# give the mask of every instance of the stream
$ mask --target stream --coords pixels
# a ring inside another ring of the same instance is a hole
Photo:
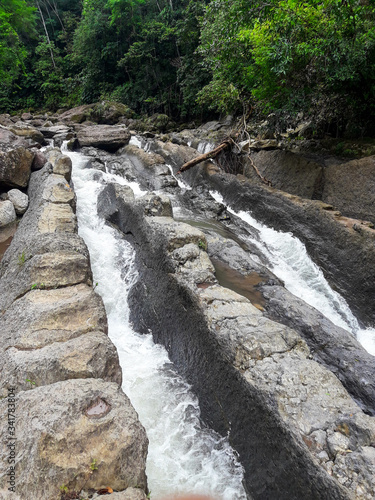
[[[79,223],[79,233],[88,246],[96,291],[102,296],[108,317],[109,335],[117,348],[123,373],[123,390],[128,395],[146,430],[150,442],[146,470],[151,497],[155,499],[175,493],[190,493],[211,495],[217,500],[244,500],[248,498],[243,487],[243,469],[228,441],[201,423],[199,404],[188,383],[179,377],[163,346],[153,343],[151,332],[148,336],[137,334],[130,325],[127,298],[128,292],[137,275],[134,265],[134,253],[130,244],[114,229],[97,216],[97,196],[106,182],[115,182],[130,186],[138,197],[143,194],[138,185],[116,175],[85,168],[88,159],[80,154],[63,150],[73,161],[73,180],[77,198],[77,215]]]
[[[106,183],[113,182],[130,186],[137,197],[145,194],[136,182],[131,182],[116,174],[86,168],[88,158],[80,154],[63,150],[73,161],[73,180],[77,198],[77,211],[79,230],[89,249],[96,290],[102,296],[107,312],[109,327],[109,336],[117,348],[123,373],[123,389],[131,400],[145,428],[150,441],[146,471],[152,498],[157,499],[175,493],[211,494],[216,500],[244,500],[248,497],[243,487],[243,469],[227,439],[220,436],[201,422],[199,404],[188,383],[179,376],[164,347],[153,342],[152,335],[140,335],[133,330],[129,322],[128,293],[137,276],[132,246],[114,229],[97,216],[97,196]],[[238,212],[227,206],[228,211],[234,214],[259,232],[260,238],[251,241],[272,264],[270,270],[283,281],[289,291],[317,309],[335,324],[353,333],[369,353],[375,355],[375,328],[361,329],[344,298],[331,289],[322,272],[311,260],[304,245],[291,234],[276,231],[256,221],[249,212]],[[181,190],[192,189],[179,177],[177,181]],[[210,192],[211,196],[218,202],[224,203],[220,193]],[[141,147],[141,142],[132,137],[131,143]],[[172,195],[174,212],[179,209]],[[240,277],[236,277],[239,290],[242,285]],[[256,276],[251,278],[255,282]]]

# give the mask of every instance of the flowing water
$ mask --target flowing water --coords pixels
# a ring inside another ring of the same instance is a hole
[[[285,283],[285,287],[292,293],[317,309],[335,324],[354,334],[368,352],[375,355],[375,328],[361,329],[358,322],[343,297],[331,289],[322,272],[309,256],[304,244],[290,233],[277,231],[260,223],[248,212],[242,211],[236,212],[231,207],[227,207],[228,211],[236,215],[250,226],[256,228],[259,232],[260,239],[252,239],[252,243],[257,246],[272,264],[271,271]],[[223,204],[223,198],[219,193],[211,191],[211,196],[217,201]]]
[[[218,500],[245,500],[247,496],[242,486],[243,470],[227,440],[204,426],[200,420],[199,404],[189,385],[178,375],[164,348],[154,343],[151,335],[140,335],[133,331],[129,321],[127,298],[129,288],[136,278],[133,249],[130,244],[120,237],[120,233],[104,223],[97,215],[96,206],[97,196],[105,183],[113,181],[131,186],[138,197],[142,192],[136,183],[130,183],[120,176],[85,168],[88,159],[78,153],[63,152],[73,160],[73,180],[77,198],[77,213],[79,224],[79,233],[85,241],[89,249],[96,290],[102,297],[107,311],[110,337],[117,348],[123,372],[123,389],[132,401],[147,432],[150,442],[146,471],[152,498],[160,498],[164,495],[175,493],[209,494]]]

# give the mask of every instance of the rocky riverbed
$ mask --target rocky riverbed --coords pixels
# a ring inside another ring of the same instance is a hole
[[[332,160],[326,164],[263,143],[248,145],[254,153],[241,157],[242,173],[233,176],[209,161],[184,174],[185,188],[174,173],[188,160],[199,154],[195,147],[225,132],[226,122],[193,131],[154,137],[154,132],[130,140],[127,118],[114,125],[76,124],[73,112],[50,124],[33,122],[44,138],[32,131],[32,120],[22,130],[22,123],[1,128],[4,138],[2,173],[21,152],[27,159],[29,206],[1,263],[0,273],[3,337],[3,408],[6,413],[7,390],[17,387],[20,411],[33,423],[37,418],[34,397],[53,404],[43,417],[45,422],[26,434],[18,465],[21,497],[31,481],[24,467],[47,470],[52,482],[40,498],[53,498],[61,484],[75,490],[110,486],[117,491],[136,485],[147,491],[144,467],[147,438],[119,385],[122,379],[116,352],[107,336],[104,306],[93,289],[87,249],[76,233],[75,198],[70,179],[70,163],[57,149],[46,152],[44,160],[37,146],[46,139],[69,140],[69,148],[80,148],[90,158],[87,168],[118,173],[151,193],[136,199],[128,186],[107,185],[99,196],[98,213],[117,227],[134,246],[139,277],[130,294],[131,319],[140,332],[152,331],[155,340],[166,347],[171,359],[199,396],[203,420],[230,439],[244,467],[247,487],[253,498],[373,498],[375,463],[375,394],[373,358],[353,336],[287,290],[270,270],[258,247],[245,238],[250,228],[208,194],[212,189],[220,192],[223,200],[235,210],[250,210],[260,220],[282,230],[293,232],[304,242],[313,260],[319,264],[332,287],[343,295],[363,325],[374,325],[375,257],[371,183],[374,175],[370,158],[351,166]],[[90,446],[99,447],[109,438],[116,441],[94,474],[89,475],[91,460],[100,454],[87,451],[85,428],[91,437]],[[3,174],[4,201],[14,206],[10,192],[16,184]],[[63,445],[69,438],[81,451],[75,463]],[[253,162],[274,187],[266,186],[254,173]],[[119,456],[128,457],[129,468],[118,470]],[[90,410],[100,406],[101,418],[90,419]],[[122,445],[132,436],[131,454]],[[345,195],[345,183],[352,183],[351,195]],[[31,174],[35,161],[44,167]]]

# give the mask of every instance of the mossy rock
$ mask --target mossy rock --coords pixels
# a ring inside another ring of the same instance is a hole
[[[127,106],[121,103],[112,101],[102,101],[95,104],[90,111],[88,118],[100,124],[116,124],[121,117],[127,118],[131,118],[134,116],[134,112]]]

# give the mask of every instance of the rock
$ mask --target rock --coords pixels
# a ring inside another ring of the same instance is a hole
[[[41,500],[52,500],[60,497],[61,493],[60,487],[65,486],[68,492],[78,492],[85,488],[101,489],[110,485],[113,489],[122,490],[132,487],[146,489],[145,463],[147,448],[147,438],[134,410],[129,401],[117,384],[91,378],[64,381],[16,393],[17,409],[17,450],[15,467],[17,472],[16,492],[22,498],[37,498]],[[0,495],[7,500],[12,498],[13,493],[7,490],[9,448],[5,446],[1,450]],[[1,421],[8,419],[8,401],[5,397],[0,403]],[[39,474],[40,470],[46,471],[49,481],[44,474]]]
[[[96,121],[97,123],[102,124],[114,125],[114,124],[118,123],[120,118],[131,118],[135,113],[127,106],[121,103],[112,101],[103,101],[98,103],[94,104],[90,114],[90,118]]]
[[[111,499],[109,500],[147,500],[147,498],[145,494],[141,489],[137,488],[127,488],[125,491],[112,493],[111,495]]]
[[[250,143],[250,147],[251,149],[260,150],[271,150],[279,148],[278,141],[274,139],[265,139],[263,140],[251,140]]]
[[[111,152],[115,152],[120,148],[128,143],[130,139],[130,134],[127,128],[122,125],[116,125],[112,126],[108,125],[96,125],[79,130],[77,137],[80,146],[87,146],[96,147]]]
[[[45,123],[44,127],[40,128],[40,132],[47,138],[53,138],[58,134],[65,134],[65,135],[71,132],[71,128],[66,125],[54,125],[50,122],[49,121],[47,126]]]
[[[364,224],[357,224],[357,231],[354,227],[356,221],[344,218],[328,205],[319,201],[303,199],[266,186],[259,182],[254,182],[242,176],[227,174],[203,166],[190,173],[189,181],[192,183],[204,177],[210,189],[219,191],[223,196],[225,201],[235,210],[252,211],[252,215],[260,221],[278,230],[291,232],[304,243],[310,256],[322,269],[326,278],[333,288],[345,298],[354,313],[361,322],[370,326],[375,323],[375,311],[372,305],[375,301],[375,245],[375,230]],[[366,267],[362,264],[366,260]]]
[[[134,200],[134,194],[131,188],[127,186],[122,186],[118,184],[111,183],[106,185],[104,189],[100,192],[98,196],[97,207],[97,211],[99,216],[106,219],[117,211],[117,200],[118,196],[122,196],[125,200],[129,197]]]
[[[354,160],[337,165],[330,165],[325,168],[325,179],[322,200],[333,205],[346,216],[370,221],[375,224],[375,155],[358,160]]]
[[[229,270],[235,270],[243,276],[251,278],[247,281],[243,281],[244,285],[242,290],[238,288],[240,281],[234,276],[235,291],[247,297],[256,307],[260,305],[264,315],[273,320],[295,329],[307,343],[314,359],[334,373],[353,397],[367,414],[374,415],[375,411],[375,367],[373,361],[373,356],[366,351],[351,333],[333,324],[318,311],[290,293],[275,276],[249,254],[243,247],[243,242],[239,240],[242,246],[237,242],[230,239],[226,239],[216,232],[213,236],[209,229],[208,242],[208,253],[210,257],[215,259],[214,265],[218,270],[217,259],[229,266]],[[232,223],[226,223],[227,227],[232,228],[238,235],[238,229]],[[231,287],[228,281],[222,285]],[[221,276],[217,274],[219,282]],[[255,286],[250,285],[255,281]]]
[[[34,155],[31,151],[22,147],[18,147],[7,152],[0,152],[0,186],[9,187],[26,187],[30,178],[32,162],[33,164]]]
[[[21,115],[21,119],[24,121],[31,120],[33,119],[33,115],[30,113],[26,112]]]
[[[17,123],[9,127],[9,130],[16,135],[26,139],[30,139],[42,145],[44,141],[44,137],[42,133],[38,130],[21,122],[17,122]]]
[[[321,185],[323,180],[323,167],[316,163],[292,152],[279,150],[269,151],[264,150],[252,154],[251,157],[254,163],[264,177],[271,182],[272,186],[278,189],[306,198],[314,198],[321,189]],[[247,165],[246,172],[250,170],[252,175],[253,166]]]
[[[154,153],[147,153],[142,149],[132,144],[128,144],[121,152],[129,156],[139,160],[139,162],[137,166],[150,168],[156,165],[165,164],[165,160],[161,155]]]
[[[1,422],[8,414],[8,394],[16,387],[17,414],[16,493],[9,492],[9,451],[5,446],[0,453],[0,498],[9,499],[39,498],[45,500],[60,498],[62,488],[72,496],[84,489],[99,489],[111,485],[116,491],[135,487],[147,490],[145,467],[147,438],[134,410],[119,386],[121,382],[121,370],[116,349],[107,335],[107,321],[102,300],[93,290],[88,250],[76,231],[74,192],[63,175],[52,173],[51,163],[40,170],[32,173],[28,189],[30,205],[20,222],[9,248],[0,263],[0,325],[1,389],[0,408]],[[55,167],[62,156],[58,150],[50,150],[50,158]]]
[[[66,122],[80,123],[84,122],[89,115],[89,111],[92,109],[93,105],[92,104],[88,104],[86,105],[82,105],[71,109],[62,113],[59,118],[61,121]]]
[[[158,154],[150,152],[146,152],[142,149],[134,145],[128,145],[119,152],[120,159],[124,155],[126,155],[126,163],[130,163],[133,168],[130,168],[131,172],[126,169],[126,173],[124,175],[129,178],[129,175],[137,178],[143,188],[147,190],[157,190],[165,188],[174,188],[178,186],[176,179],[172,175],[162,156]]]
[[[33,171],[40,170],[45,164],[47,161],[47,159],[43,152],[40,151],[36,149],[33,150],[34,155],[33,164],[32,162],[31,169]]]
[[[289,133],[289,136],[295,138],[302,137],[308,139],[310,139],[314,137],[314,133],[315,131],[312,122],[304,122],[297,126],[294,130]]]
[[[375,492],[371,474],[375,463],[372,454],[365,453],[375,440],[375,424],[372,418],[365,416],[334,375],[312,359],[308,346],[295,330],[267,318],[245,298],[217,284],[213,268],[204,249],[208,247],[204,234],[196,228],[174,221],[169,217],[154,217],[144,209],[146,200],[117,197],[117,210],[109,218],[125,233],[130,234],[137,250],[138,278],[130,293],[131,319],[139,331],[146,333],[151,326],[155,341],[164,345],[177,368],[185,374],[200,398],[203,419],[224,435],[230,431],[231,443],[239,452],[245,471],[246,483],[252,498],[305,499],[346,499],[356,497],[358,489],[362,488],[364,498],[373,496]],[[327,439],[339,429],[351,435],[349,454],[338,454],[340,459],[333,462]],[[321,461],[322,452],[329,458]]]
[[[28,196],[24,193],[17,189],[13,189],[7,192],[8,199],[13,203],[17,215],[23,215],[26,211],[28,207]]]
[[[9,225],[13,223],[16,219],[16,214],[14,206],[12,202],[7,200],[5,201],[0,201],[0,227],[4,227]]]
[[[0,125],[7,127],[13,125],[13,123],[11,119],[9,114],[0,114]]]
[[[67,181],[69,182],[71,178],[72,164],[70,157],[63,155],[62,155],[53,162],[53,172],[54,174],[58,174],[64,176]]]
[[[73,139],[74,137],[74,133],[72,132],[67,132],[69,133],[64,133],[56,134],[53,139],[54,141],[54,145],[58,147],[61,147],[65,141],[68,141]]]

